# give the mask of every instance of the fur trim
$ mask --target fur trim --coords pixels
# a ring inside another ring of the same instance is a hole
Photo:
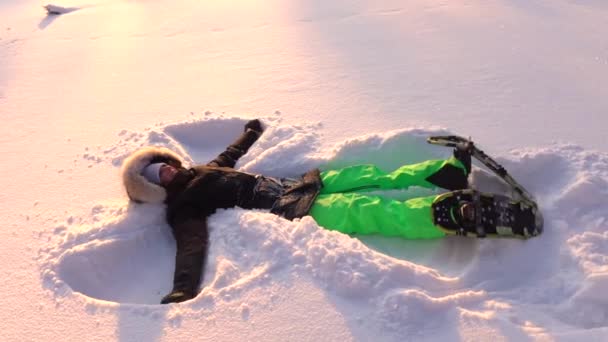
[[[143,169],[152,162],[163,162],[172,161],[171,165],[177,163],[181,166],[182,162],[181,157],[174,152],[164,147],[145,147],[135,152],[124,160],[122,168],[122,179],[128,195],[130,199],[137,202],[156,203],[161,203],[165,201],[167,195],[166,191],[163,187],[148,181],[142,174]]]

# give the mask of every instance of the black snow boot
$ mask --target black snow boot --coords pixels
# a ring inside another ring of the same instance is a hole
[[[467,141],[466,143],[462,143],[457,145],[454,149],[453,154],[455,158],[462,162],[465,168],[468,176],[471,171],[471,158],[473,147],[474,146],[472,141]]]

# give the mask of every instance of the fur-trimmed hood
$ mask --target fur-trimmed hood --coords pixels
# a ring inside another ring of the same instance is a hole
[[[182,160],[180,156],[174,152],[164,147],[145,147],[135,152],[124,160],[122,167],[122,179],[128,195],[130,199],[137,202],[156,203],[161,203],[165,201],[167,195],[166,191],[163,187],[148,181],[142,174],[143,169],[147,166],[152,163],[164,162],[177,167],[182,165]]]

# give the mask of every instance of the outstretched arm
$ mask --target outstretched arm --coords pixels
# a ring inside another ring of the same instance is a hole
[[[198,219],[189,219],[173,224],[173,233],[177,244],[177,248],[173,286],[173,291],[162,299],[161,304],[175,303],[185,301],[195,297],[197,294],[203,268],[206,260],[208,244],[208,231],[205,217]]]
[[[262,134],[263,130],[261,123],[257,118],[248,122],[245,126],[244,131],[238,139],[226,148],[224,152],[220,153],[217,157],[207,164],[208,166],[227,167],[233,168],[239,158],[244,155],[260,136]]]

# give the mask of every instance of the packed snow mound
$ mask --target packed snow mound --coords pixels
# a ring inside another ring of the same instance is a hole
[[[220,304],[242,310],[242,318],[247,320],[255,308],[270,305],[279,290],[300,279],[308,279],[326,293],[363,337],[380,330],[389,339],[410,334],[421,336],[453,336],[458,326],[500,330],[507,325],[512,338],[541,337],[550,329],[552,334],[575,332],[579,329],[608,327],[608,301],[601,296],[608,287],[608,234],[608,212],[602,200],[608,193],[608,155],[569,145],[558,145],[550,147],[513,151],[509,156],[497,159],[538,198],[546,220],[544,235],[526,241],[451,237],[433,241],[410,241],[372,237],[355,238],[321,228],[309,217],[291,222],[260,210],[227,209],[210,216],[210,249],[201,292],[195,299],[178,305],[142,307],[136,304],[157,304],[171,289],[175,246],[161,205],[126,204],[126,200],[96,205],[89,217],[69,219],[49,233],[49,243],[40,253],[42,285],[52,291],[57,301],[69,298],[85,301],[91,309],[131,310],[136,313],[200,319],[208,316]],[[268,127],[260,139],[236,165],[240,170],[276,176],[296,176],[313,167],[324,169],[371,162],[389,171],[403,164],[450,156],[450,149],[426,144],[426,136],[448,133],[439,128],[407,128],[345,140],[329,150],[321,148],[318,124],[286,125],[274,118],[265,120]],[[161,125],[138,132],[121,131],[117,144],[109,148],[86,152],[88,159],[96,163],[111,163],[118,167],[129,153],[145,145],[163,146],[178,152],[189,163],[205,163],[224,149],[242,130],[245,119],[209,115],[202,119]],[[505,192],[504,185],[486,172],[475,168],[471,182],[478,189]],[[415,189],[405,197],[423,194],[423,190]],[[253,291],[262,291],[263,296],[248,296]]]

